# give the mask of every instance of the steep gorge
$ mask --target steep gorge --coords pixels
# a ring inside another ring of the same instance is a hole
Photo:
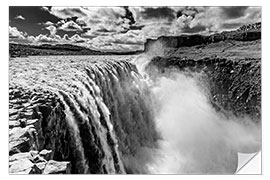
[[[228,113],[228,111],[235,115],[242,116],[247,115],[253,118],[256,123],[260,123],[261,113],[261,60],[259,59],[250,58],[233,60],[229,59],[213,58],[206,58],[198,60],[191,60],[193,59],[184,60],[178,57],[156,57],[147,65],[146,70],[153,80],[159,76],[166,76],[172,71],[177,71],[185,73],[191,77],[194,73],[200,73],[200,83],[209,93],[209,98],[215,108],[219,111],[224,110]]]

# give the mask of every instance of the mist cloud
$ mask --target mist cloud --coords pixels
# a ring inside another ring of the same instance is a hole
[[[201,74],[188,75],[178,72],[174,72],[161,77],[156,82],[152,89],[157,99],[156,110],[156,122],[163,139],[159,142],[160,148],[156,150],[149,151],[153,160],[148,165],[149,173],[155,173],[198,174],[231,174],[235,173],[237,166],[237,152],[250,153],[255,152],[260,150],[261,140],[261,134],[260,127],[252,122],[248,117],[240,118],[232,117],[228,118],[221,114],[215,111],[209,102],[206,91],[198,84],[196,79]]]

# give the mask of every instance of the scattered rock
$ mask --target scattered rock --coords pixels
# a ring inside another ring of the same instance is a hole
[[[35,164],[37,168],[41,171],[42,174],[46,166],[46,162],[40,162]]]
[[[47,164],[44,170],[43,174],[70,174],[71,172],[71,166],[70,162],[59,162],[52,160],[50,160]]]
[[[34,157],[38,155],[38,151],[31,150],[30,153],[32,157]]]
[[[29,159],[23,159],[25,158],[18,160],[13,163],[12,164],[9,169],[9,172],[12,174],[31,174],[32,169],[34,165]]]
[[[35,163],[46,162],[46,160],[42,157],[38,155],[34,156],[32,161]]]
[[[36,132],[33,126],[28,126],[24,128],[18,127],[16,127],[10,130],[9,135],[9,146],[10,150],[8,151],[13,152],[27,152],[31,150],[35,150],[37,147],[37,145],[35,139],[35,134]],[[12,154],[14,153],[10,153]]]
[[[9,159],[10,162],[19,161],[17,160],[27,159],[31,160],[33,158],[30,152],[26,152],[24,153],[19,153],[12,155]]]
[[[49,160],[51,159],[52,150],[47,150],[46,149],[42,150],[39,154],[40,156],[44,158],[44,159],[48,161]]]

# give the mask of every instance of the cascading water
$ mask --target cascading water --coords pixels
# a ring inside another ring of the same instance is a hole
[[[45,142],[38,148],[53,149],[53,158],[57,160],[71,161],[72,165],[72,173],[107,173],[111,174],[120,173],[146,173],[146,167],[143,166],[145,159],[140,156],[145,148],[155,148],[158,136],[154,122],[154,117],[151,98],[151,94],[146,84],[142,79],[135,66],[128,62],[117,59],[113,60],[104,60],[97,62],[78,58],[75,63],[72,58],[68,59],[48,59],[45,57],[37,60],[39,61],[24,69],[23,66],[28,63],[29,59],[12,61],[12,68],[23,70],[13,74],[12,79],[19,81],[13,82],[18,86],[30,88],[35,92],[40,91],[51,92],[55,95],[61,111],[64,113],[64,117],[56,117],[58,113],[53,113],[55,116],[47,116],[43,121],[43,134],[39,133],[38,138]],[[56,141],[51,139],[56,138],[50,128],[54,123],[59,124],[66,122],[68,128],[67,132],[60,130],[62,139]],[[22,71],[25,76],[21,76]],[[52,108],[48,105],[48,109]]]
[[[162,73],[154,67],[145,70],[152,58],[151,54],[159,53],[164,51],[151,49],[149,55],[145,54],[134,59],[133,63],[137,64],[140,73],[144,75],[146,81],[151,89],[156,103],[155,108],[155,121],[162,140],[159,140],[159,148],[154,150],[149,151],[152,161],[147,164],[149,173],[182,174],[232,174],[236,172],[237,168],[237,152],[248,153],[253,153],[259,151],[261,146],[261,130],[260,123],[254,123],[260,121],[247,116],[241,117],[237,117],[226,111],[221,112],[217,112],[210,101],[211,97],[210,89],[207,89],[208,85],[203,83],[206,76],[198,69],[199,73],[186,70],[181,71],[173,67],[161,70]],[[150,73],[151,77],[147,74]]]
[[[155,140],[155,128],[152,120],[153,116],[150,107],[150,101],[147,97],[147,88],[140,80],[135,67],[128,63],[124,62],[108,62],[104,63],[100,66],[95,65],[91,67],[85,67],[85,72],[79,72],[76,80],[71,83],[73,88],[77,90],[77,93],[67,93],[63,91],[59,91],[59,95],[65,106],[66,118],[70,127],[71,133],[74,139],[73,143],[76,150],[74,154],[76,170],[80,167],[78,173],[124,173],[128,171],[132,172],[132,165],[130,157],[135,156],[141,147],[146,146],[153,147]],[[124,168],[123,161],[126,165],[126,169]],[[152,131],[147,129],[152,127]]]
[[[198,82],[199,74],[187,74],[177,71],[164,75],[159,74],[154,78],[148,76],[148,72],[144,70],[155,53],[150,53],[137,57],[130,62],[118,59],[101,61],[93,61],[77,58],[76,62],[72,59],[46,59],[38,58],[34,64],[32,59],[11,60],[11,72],[16,72],[11,75],[12,81],[9,86],[15,85],[29,88],[33,91],[47,91],[53,93],[57,98],[58,108],[52,109],[52,113],[42,120],[44,134],[38,134],[38,139],[46,139],[39,145],[40,149],[46,148],[53,150],[53,159],[71,161],[72,165],[72,173],[209,173],[234,173],[237,165],[236,152],[254,152],[260,148],[260,128],[246,117],[242,119],[234,117],[228,118],[214,109],[209,102],[209,96]],[[66,123],[67,131],[59,130],[60,139],[52,142],[49,138],[56,138],[50,128],[53,123],[59,124]],[[56,111],[65,114],[59,118]],[[158,44],[159,52],[162,53],[162,46]],[[43,109],[38,104],[38,108]]]

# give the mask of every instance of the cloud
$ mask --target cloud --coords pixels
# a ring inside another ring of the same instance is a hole
[[[88,15],[86,14],[84,9],[80,7],[52,7],[50,11],[48,11],[57,17],[61,18],[62,19],[70,18],[75,16],[79,17],[86,16]]]
[[[25,39],[25,37],[27,34],[20,31],[15,27],[13,27],[9,26],[9,38],[12,39]]]
[[[193,19],[198,12],[199,14],[199,10],[195,7],[184,7],[182,8],[176,8],[177,12],[176,15],[177,13],[176,17],[178,18],[182,16],[183,15],[187,16],[191,16]]]
[[[86,27],[85,32],[91,29],[91,31],[84,35],[90,36],[99,32],[96,31],[105,31],[103,30],[114,32],[120,32],[125,30],[129,27],[132,22],[130,14],[126,15],[127,10],[121,7],[71,7],[66,8],[64,7],[52,7],[50,13],[60,18],[65,19],[77,17],[75,21],[73,20],[76,24],[82,27]]]
[[[83,43],[87,41],[87,39],[81,37],[80,35],[76,34],[74,35],[70,38],[68,39],[70,40],[74,43]]]
[[[166,7],[159,7],[157,8],[145,8],[141,13],[143,17],[143,18],[148,19],[168,19],[170,21],[174,19],[175,17],[174,11],[170,8]]]
[[[37,43],[54,43],[58,42],[55,38],[49,37],[46,35],[41,34],[39,35],[36,37],[35,37],[34,41]]]
[[[118,51],[143,49],[143,44],[147,38],[156,38],[160,36],[178,36],[184,34],[193,34],[197,33],[206,35],[211,33],[235,29],[242,25],[261,21],[261,7],[179,7],[175,6],[171,7],[137,7],[134,6],[130,7],[42,7],[43,12],[50,13],[50,16],[55,17],[56,20],[47,19],[39,23],[50,32],[49,35],[43,35],[42,31],[39,36],[26,36],[22,33],[20,38],[24,37],[36,43],[46,42],[59,43],[76,43],[88,47],[99,48],[103,50],[116,50]],[[21,34],[17,32],[17,37]]]
[[[140,34],[139,30],[131,30],[124,34],[115,34],[111,36],[105,36],[101,37],[101,36],[96,37],[91,40],[88,41],[88,43],[92,48],[106,51],[110,51],[114,50],[119,51],[131,51],[142,50],[143,48],[143,44],[145,41],[144,35]]]
[[[80,35],[76,34],[71,37],[69,37],[66,33],[61,39],[61,36],[54,34],[56,35],[49,35],[39,34],[39,35],[35,37],[33,36],[28,36],[27,39],[28,41],[33,43],[34,44],[41,44],[45,43],[58,44],[76,44],[81,43],[80,45],[84,46],[88,46],[87,45],[82,43],[85,43],[86,43],[88,39],[82,38]]]
[[[22,15],[18,15],[15,17],[13,18],[16,19],[25,20],[25,16],[24,18]]]
[[[79,31],[83,31],[83,29],[78,24],[73,21],[70,21],[66,22],[59,27],[59,29],[66,31],[74,31],[78,32]]]
[[[45,29],[49,30],[51,36],[52,34],[52,36],[56,35],[57,29],[55,26],[51,25],[47,26],[49,27],[45,27]]]
[[[63,37],[64,42],[65,41],[69,41],[70,39],[68,35],[66,33]]]
[[[42,24],[46,26],[51,26],[55,24],[49,21],[47,21],[44,23]]]
[[[59,35],[51,36],[41,34],[37,36],[32,39],[33,43],[60,43],[58,42],[62,39],[61,38]]]
[[[231,7],[221,7],[222,10],[224,15],[227,19],[233,19],[241,17],[245,15],[245,11],[246,11],[248,7],[246,6],[235,6]]]
[[[125,11],[125,16],[124,14],[123,18],[129,19],[129,25],[131,25],[135,24],[136,20],[135,22],[134,16],[132,12],[132,10],[131,12],[127,6],[125,6],[123,7]]]

